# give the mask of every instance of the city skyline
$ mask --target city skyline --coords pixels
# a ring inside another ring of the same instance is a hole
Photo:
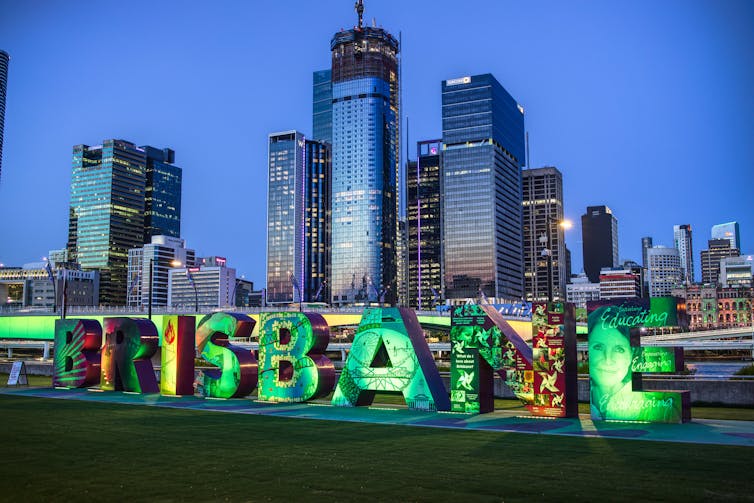
[[[754,7],[741,2],[717,6],[711,2],[618,5],[527,7],[474,1],[467,12],[449,11],[450,3],[366,2],[365,20],[402,37],[403,111],[411,119],[407,137],[401,140],[413,154],[415,142],[440,137],[440,88],[442,80],[490,72],[526,108],[526,130],[530,133],[531,168],[554,164],[563,172],[565,216],[578,225],[565,234],[576,274],[582,269],[579,217],[589,205],[609,205],[619,222],[620,258],[641,261],[641,236],[652,236],[656,245],[673,246],[673,225],[691,223],[698,244],[707,242],[712,224],[739,221],[742,253],[754,252],[754,218],[746,189],[751,183],[724,184],[727,178],[751,182],[754,150],[749,140],[754,129],[754,48]],[[210,7],[195,3],[154,5],[137,2],[125,9],[113,5],[82,3],[79,11],[54,2],[39,10],[23,5],[0,7],[0,46],[10,57],[0,210],[11,217],[0,223],[0,263],[22,265],[66,244],[71,146],[111,137],[175,149],[176,163],[184,169],[182,236],[201,256],[224,255],[240,274],[262,286],[265,274],[265,203],[267,134],[294,128],[311,137],[312,72],[329,67],[329,42],[333,34],[356,23],[352,1],[329,1],[292,7],[232,4]],[[86,7],[88,17],[114,15],[111,26],[91,25],[88,36],[69,34],[65,23]],[[299,50],[295,65],[281,63],[266,47],[269,40]],[[139,29],[140,37],[130,37],[128,20],[139,12],[139,4],[154,12]],[[17,211],[30,197],[38,199],[44,211],[26,215]],[[491,29],[493,18],[521,20],[505,32]],[[235,145],[244,155],[231,157],[216,154]],[[729,167],[718,184],[710,183],[722,166]],[[474,51],[474,47],[492,48],[499,57],[490,59],[488,50]],[[699,246],[694,253],[695,268],[699,268]],[[113,31],[105,41],[100,30]],[[414,22],[424,13],[428,23]],[[491,15],[478,16],[485,7]]]

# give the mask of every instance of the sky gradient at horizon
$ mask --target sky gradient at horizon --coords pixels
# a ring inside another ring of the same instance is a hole
[[[656,245],[672,246],[674,224],[692,224],[696,279],[700,281],[699,252],[706,247],[712,225],[733,220],[740,222],[743,253],[754,252],[754,3],[745,1],[588,2],[436,1],[366,0],[365,23],[376,22],[403,40],[403,117],[409,116],[410,155],[414,158],[416,141],[441,137],[440,82],[445,79],[490,72],[525,107],[532,166],[555,165],[564,174],[565,214],[576,224],[566,235],[575,273],[582,271],[580,219],[587,206],[606,204],[618,219],[620,258],[641,261],[641,236],[652,236]],[[0,47],[10,54],[0,206],[0,262],[13,267],[34,261],[66,244],[72,145],[96,145],[111,137],[176,150],[176,164],[183,168],[182,236],[199,256],[219,255],[259,288],[265,285],[267,134],[292,129],[311,134],[312,72],[329,67],[331,35],[356,23],[352,0],[297,2],[96,1],[3,2],[0,6]]]

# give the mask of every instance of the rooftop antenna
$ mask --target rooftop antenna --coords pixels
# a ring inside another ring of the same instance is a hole
[[[355,5],[355,9],[358,15],[358,29],[360,30],[362,29],[363,21],[363,15],[364,9],[363,0],[358,0]]]

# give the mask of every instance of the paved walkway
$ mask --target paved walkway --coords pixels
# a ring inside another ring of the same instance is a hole
[[[594,422],[587,416],[565,419],[553,419],[535,418],[522,411],[500,410],[490,414],[472,415],[453,413],[432,413],[412,411],[401,407],[382,406],[349,408],[332,406],[325,402],[286,404],[273,404],[258,402],[251,399],[206,399],[194,396],[184,397],[168,397],[154,394],[146,395],[117,392],[99,392],[82,389],[22,388],[3,388],[0,393],[8,395],[74,400],[221,412],[323,420],[362,422],[368,423],[502,432],[628,439],[675,442],[734,445],[754,447],[754,421],[742,421],[697,419],[685,424],[653,424],[630,422]]]

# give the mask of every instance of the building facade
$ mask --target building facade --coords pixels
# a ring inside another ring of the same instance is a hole
[[[228,307],[234,304],[233,293],[235,289],[236,270],[227,266],[226,259],[221,257],[202,258],[199,266],[191,267],[171,268],[168,272],[168,304],[173,307],[194,308],[199,312],[203,310],[221,307]]]
[[[692,229],[690,224],[684,224],[673,226],[674,236],[674,246],[679,252],[682,270],[683,280],[686,284],[690,284],[694,282],[694,269],[693,258],[692,235]]]
[[[377,301],[382,297],[390,304],[395,302],[397,294],[397,252],[399,205],[399,80],[398,41],[384,29],[362,26],[360,15],[358,26],[335,34],[331,41],[332,123],[332,259],[331,302],[335,305],[348,305],[358,302]]]
[[[406,174],[407,188],[408,272],[408,306],[417,309],[431,309],[441,301],[442,283],[442,216],[443,212],[442,199],[442,167],[441,158],[442,144],[440,140],[418,141],[417,148],[417,161],[410,163]]]
[[[672,290],[683,283],[683,277],[680,259],[680,254],[676,248],[672,248],[660,246],[655,246],[647,250],[648,268],[647,279],[650,297],[658,297],[671,295]]]
[[[754,256],[748,255],[749,256],[727,257],[720,260],[720,270],[719,279],[720,285],[724,288],[731,288],[742,287],[749,288],[754,286],[752,276],[754,265]]]
[[[610,268],[618,266],[619,259],[618,246],[618,222],[608,206],[588,206],[586,212],[581,218],[582,225],[583,257],[584,270],[591,283],[599,282],[599,275],[602,268],[606,267]]]
[[[195,250],[185,248],[185,240],[169,236],[160,235],[151,237],[151,243],[128,251],[128,286],[127,305],[132,306],[148,306],[151,298],[151,306],[162,307],[168,305],[168,277],[170,269],[176,267],[194,267],[196,261]]]
[[[638,298],[642,296],[642,287],[641,274],[631,268],[618,267],[616,268],[602,268],[599,278],[599,283],[600,299],[603,300],[627,298]]]
[[[126,305],[128,256],[128,250],[144,245],[144,221],[146,178],[146,156],[144,150],[125,140],[107,140],[98,146],[77,145],[73,149],[73,165],[70,196],[68,247],[70,258],[80,264],[83,270],[96,269],[100,271],[100,287],[99,302],[104,305]]]
[[[2,299],[2,306],[16,308],[39,308],[50,309],[62,307],[65,298],[65,306],[98,306],[99,278],[99,271],[81,271],[76,264],[60,262],[51,266],[52,279],[45,267],[45,263],[30,264],[23,267],[0,267],[0,299]]]
[[[548,301],[548,291],[552,292],[553,300],[561,300],[565,299],[565,286],[568,277],[564,259],[565,253],[564,228],[560,224],[564,219],[563,198],[563,183],[561,171],[554,167],[535,168],[522,171],[523,205],[524,279],[526,301]],[[548,253],[551,258],[551,270],[548,274]]]
[[[711,239],[715,240],[720,239],[727,239],[730,243],[730,247],[740,250],[741,249],[740,238],[740,231],[738,222],[734,221],[715,225],[711,229]]]
[[[697,284],[695,285],[687,285],[673,290],[672,295],[685,299],[690,330],[702,330],[731,328],[751,325],[754,313],[751,300],[754,299],[754,289],[743,287],[731,287],[727,288],[718,286]]]
[[[713,285],[717,285],[719,281],[720,271],[720,264],[721,260],[730,257],[736,257],[740,256],[740,252],[738,248],[731,247],[731,239],[712,239],[708,241],[708,249],[701,252],[702,283]]]
[[[144,243],[150,243],[153,236],[166,236],[180,238],[181,208],[182,182],[182,169],[174,165],[175,159],[175,152],[170,148],[160,149],[149,146],[142,146],[146,156],[145,218],[144,223]]]
[[[585,274],[580,274],[571,278],[571,282],[566,287],[566,298],[567,302],[573,303],[576,307],[585,309],[587,301],[600,300],[600,283],[591,283]]]
[[[302,289],[305,301],[321,302],[330,299],[329,279],[331,275],[331,254],[330,250],[331,230],[331,194],[332,172],[330,143],[306,140],[305,148],[304,227],[304,276],[301,281],[303,285]]]
[[[490,73],[442,81],[443,167],[443,197],[444,279],[445,297],[455,303],[482,297],[498,303],[510,300],[520,300],[524,294],[521,167],[525,163],[524,110]]]
[[[3,147],[4,125],[6,106],[7,84],[9,62],[10,58],[8,53],[4,50],[0,50],[0,178],[2,174],[2,157]]]

